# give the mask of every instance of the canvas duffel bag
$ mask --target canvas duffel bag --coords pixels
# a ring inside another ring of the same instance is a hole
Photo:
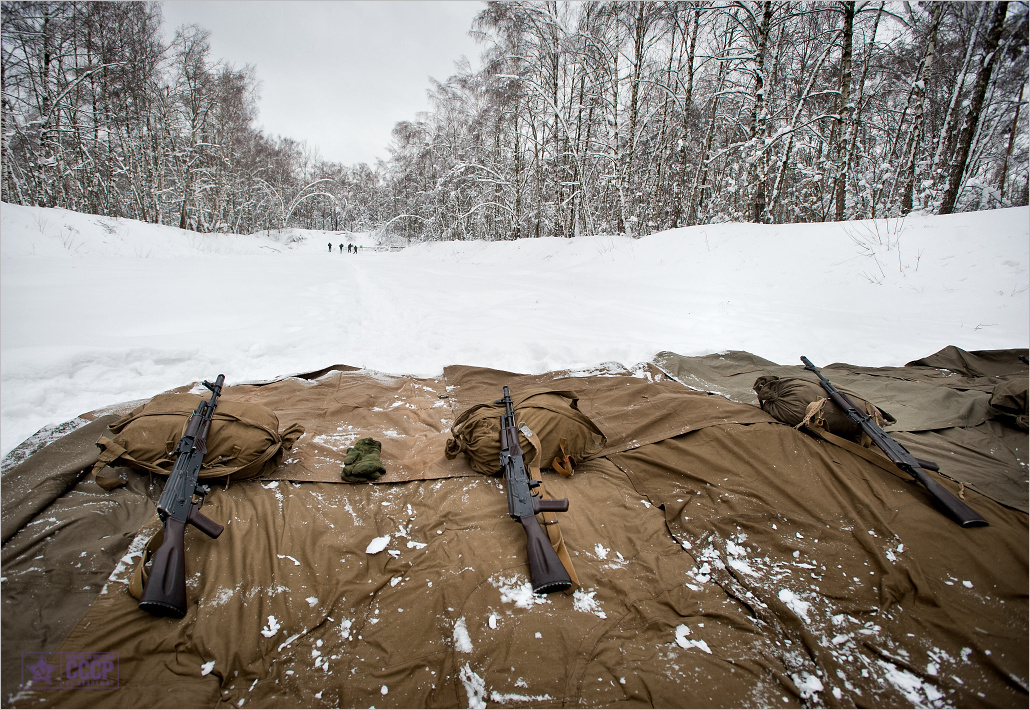
[[[280,433],[278,418],[273,411],[259,404],[219,399],[213,416],[207,439],[207,449],[199,475],[200,479],[221,478],[241,480],[257,477],[277,467],[286,453],[303,433],[303,426],[292,424]],[[190,416],[205,398],[201,394],[160,394],[110,426],[112,436],[102,436],[96,444],[103,450],[93,472],[98,475],[107,465],[120,464],[162,475],[169,475],[174,465],[173,452],[184,433]],[[118,480],[97,475],[97,481],[104,487],[118,486]]]
[[[1028,399],[1028,385],[1026,380],[1010,380],[997,383],[990,396],[989,405],[992,416],[1013,427],[1028,432]]]
[[[538,455],[541,468],[552,468],[566,475],[571,475],[573,465],[588,458],[602,449],[604,438],[599,429],[577,406],[578,397],[573,392],[539,388],[530,388],[512,395],[516,425],[524,422],[540,441],[542,450],[538,452],[528,439],[520,432],[519,441],[527,461]],[[500,419],[505,411],[503,405],[492,402],[474,405],[459,414],[451,428],[452,438],[446,443],[445,456],[451,459],[464,452],[472,469],[481,474],[494,476],[500,473]]]
[[[862,441],[863,433],[860,426],[851,420],[838,406],[828,399],[827,393],[820,384],[804,378],[791,377],[761,376],[755,382],[753,388],[757,395],[762,409],[780,421],[797,428],[803,423],[818,426],[838,436],[858,442]],[[847,395],[861,412],[873,415],[877,423],[881,428],[896,421],[893,416],[853,393],[838,388],[842,393]]]

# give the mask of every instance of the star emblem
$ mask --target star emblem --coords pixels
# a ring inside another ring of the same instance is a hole
[[[53,682],[51,678],[52,674],[58,667],[47,663],[45,657],[41,654],[35,664],[26,667],[32,674],[32,683],[38,684],[52,685]]]

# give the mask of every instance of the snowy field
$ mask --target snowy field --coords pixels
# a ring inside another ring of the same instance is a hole
[[[345,364],[391,373],[433,376],[450,364],[476,365],[527,373],[589,368],[613,360],[632,367],[664,349],[691,356],[738,348],[784,364],[796,364],[803,353],[820,366],[838,361],[869,366],[900,365],[951,344],[968,350],[1027,347],[1030,337],[1030,209],[1022,208],[934,217],[797,225],[720,224],[673,230],[638,239],[615,236],[527,239],[516,242],[436,242],[392,252],[339,252],[338,243],[373,246],[370,235],[294,230],[268,235],[214,235],[59,210],[3,205],[0,209],[0,443],[3,455],[39,429],[118,402],[145,399],[167,389],[225,373],[228,385]]]

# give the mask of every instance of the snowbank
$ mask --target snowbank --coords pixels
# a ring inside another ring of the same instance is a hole
[[[638,239],[615,236],[527,239],[516,242],[435,242],[392,252],[328,252],[328,243],[373,246],[369,234],[291,230],[253,235],[201,234],[133,221],[5,204],[0,207],[0,445],[4,454],[41,427],[118,402],[148,398],[160,391],[224,373],[229,384],[318,369],[336,362],[429,377],[450,364],[470,364],[530,373],[616,361],[632,366],[665,349],[691,356],[739,348],[785,364],[806,353],[818,366],[838,360],[865,365],[899,365],[952,344],[970,350],[1027,346],[1030,335],[1030,212],[1027,208],[873,221],[794,225],[717,224],[672,230]]]

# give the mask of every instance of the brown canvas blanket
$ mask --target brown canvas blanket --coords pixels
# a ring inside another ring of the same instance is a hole
[[[211,494],[207,513],[230,524],[218,542],[196,534],[188,537],[189,612],[183,621],[148,617],[125,591],[127,572],[118,573],[61,650],[118,653],[119,687],[107,689],[32,689],[17,696],[17,707],[325,706],[430,707],[620,705],[667,707],[926,706],[1026,706],[1026,586],[1025,517],[979,498],[974,502],[993,522],[976,541],[916,498],[906,484],[888,475],[870,484],[870,470],[860,461],[838,463],[813,449],[828,448],[778,424],[710,428],[613,457],[625,471],[603,458],[588,463],[571,479],[547,476],[552,493],[575,501],[562,524],[584,586],[577,595],[533,598],[526,588],[521,527],[507,519],[503,490],[486,478],[407,482],[387,487],[245,482]],[[782,448],[810,449],[797,466],[782,467]],[[897,516],[885,516],[877,502],[882,494],[899,505]],[[811,478],[841,468],[813,493]],[[661,449],[681,444],[669,470]],[[745,455],[757,449],[776,452],[767,462]],[[763,441],[723,441],[725,431]],[[388,536],[383,550],[369,555],[370,542]],[[992,548],[989,558],[975,552],[984,543]]]
[[[521,375],[483,368],[457,366],[445,368],[444,377],[455,390],[455,404],[460,408],[499,397],[504,385],[510,385],[513,394],[523,389],[551,386],[575,392],[579,396],[578,407],[599,428],[605,439],[604,447],[597,455],[601,456],[641,446],[702,428],[730,423],[770,422],[775,420],[756,407],[742,407],[736,403],[687,389],[667,379],[658,371],[645,366],[633,371],[610,363],[595,369],[576,371],[558,371],[535,375]]]
[[[999,502],[1024,512],[1028,511],[1027,463],[1030,459],[1030,444],[1026,435],[996,420],[990,420],[974,427],[957,427],[938,431],[892,432],[893,436],[918,458],[937,462],[941,467],[942,473]]]
[[[1011,411],[991,406],[992,395],[998,390],[996,401],[1011,402],[1009,398],[1001,399],[1007,387],[1018,393],[1026,387],[1028,369],[1018,358],[1028,350],[981,351],[970,353],[951,346],[934,355],[899,367],[872,368],[836,363],[820,368],[825,376],[839,389],[851,391],[891,414],[897,421],[883,428],[919,457],[939,463],[943,474],[1001,502],[1025,512],[1030,510],[1026,431],[1021,429]],[[745,352],[731,351],[700,357],[686,357],[665,351],[655,356],[656,365],[689,387],[715,392],[738,402],[759,404],[752,386],[760,376],[816,378],[801,365],[783,366]]]
[[[0,504],[2,512],[2,540],[4,544],[28,523],[62,495],[78,483],[83,470],[96,462],[98,453],[93,444],[118,417],[109,415],[90,422],[79,420],[79,426],[63,436],[33,452],[32,461],[27,464],[24,460],[3,473],[3,494]]]
[[[668,534],[663,512],[646,501],[610,461],[589,461],[573,479],[546,476],[553,493],[575,501],[562,522],[584,587],[575,595],[532,596],[527,585],[522,527],[507,518],[505,496],[495,481],[483,477],[369,486],[243,482],[212,493],[205,510],[213,519],[231,521],[219,541],[188,535],[189,611],[183,620],[157,619],[139,611],[125,590],[127,571],[120,571],[61,649],[118,653],[119,686],[115,688],[59,689],[32,688],[15,696],[15,707],[202,707],[207,706],[364,707],[600,706],[620,704],[652,706],[796,706],[801,699],[762,627],[749,618],[747,607],[713,584],[699,591],[684,586],[694,562]],[[370,542],[388,536],[384,550],[369,554]]]
[[[212,490],[203,511],[227,530],[215,541],[190,528],[185,539],[189,611],[183,620],[159,619],[140,611],[126,590],[129,574],[157,523],[153,506],[159,486],[126,468],[129,485],[109,495],[87,481],[58,497],[3,545],[4,590],[3,698],[8,707],[355,706],[436,707],[623,705],[668,707],[875,706],[1027,706],[1027,516],[967,490],[967,501],[990,521],[990,527],[964,531],[933,508],[920,486],[777,422],[757,407],[685,388],[651,368],[608,365],[586,370],[527,375],[470,367],[448,368],[440,379],[393,376],[338,366],[304,376],[226,388],[225,395],[259,402],[306,430],[273,480],[239,482]],[[515,391],[537,385],[576,392],[583,410],[607,437],[606,452],[578,465],[576,476],[543,475],[550,496],[570,498],[570,510],[557,516],[582,587],[573,595],[529,595],[524,532],[508,515],[503,485],[442,456],[452,418],[470,404],[496,399],[505,383]],[[401,476],[429,475],[386,485],[339,484],[338,473],[349,436],[382,440],[384,464]],[[118,654],[116,688],[58,688],[75,653]],[[63,670],[26,688],[31,667]],[[103,529],[92,533],[98,510],[108,516]],[[69,445],[68,460],[90,459]],[[31,456],[21,474],[34,475]]]
[[[755,612],[752,622],[765,630],[776,655],[806,701],[817,706],[929,707],[1010,707],[1027,701],[1028,563],[1026,516],[967,490],[967,501],[990,521],[988,528],[962,529],[936,510],[920,487],[873,466],[848,452],[782,425],[715,427],[610,457],[653,504],[663,506],[669,530],[696,562],[685,584],[695,590],[714,584]]]
[[[223,390],[223,398],[261,404],[275,411],[282,421],[298,422],[306,432],[294,445],[280,467],[265,475],[264,480],[339,482],[346,450],[361,438],[371,437],[382,443],[381,458],[386,472],[376,483],[384,483],[475,475],[463,462],[446,460],[445,449],[454,412],[447,386],[442,379],[392,375],[336,365],[316,373],[280,379],[274,382],[234,385]]]
[[[969,378],[999,377],[1026,375],[1026,364],[1019,361],[1018,356],[1028,357],[1028,349],[975,351],[969,352],[955,346],[947,346],[933,355],[907,363],[907,366],[926,367],[941,370],[947,370]]]
[[[39,658],[32,653],[56,651],[107,587],[109,577],[117,570],[129,546],[144,525],[154,517],[154,505],[161,492],[160,485],[128,469],[117,470],[130,481],[128,485],[108,493],[86,478],[91,462],[78,471],[78,482],[54,497],[32,520],[20,528],[2,547],[2,611],[0,615],[3,643],[1,683],[4,708],[10,706],[20,686],[34,677],[25,667]],[[67,466],[92,450],[95,461],[97,449],[86,437],[81,437],[76,452],[63,458]],[[10,469],[3,477],[4,501],[7,505],[8,478],[16,471]],[[52,451],[45,454],[51,461],[55,460]],[[25,462],[31,468],[35,463],[30,459]],[[5,508],[4,523],[8,520]]]

